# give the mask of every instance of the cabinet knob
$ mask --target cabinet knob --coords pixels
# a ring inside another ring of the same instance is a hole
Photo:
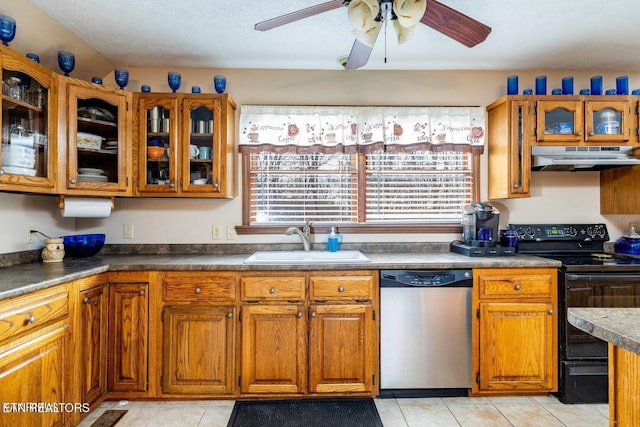
[[[518,291],[521,289],[521,285],[518,283],[516,283],[514,287],[515,290]]]
[[[86,304],[88,304],[90,300],[89,299],[88,297],[84,297],[83,299],[83,303]]]
[[[578,131],[577,134],[578,136],[582,136],[583,134],[583,132],[582,131]]]
[[[547,311],[549,312],[548,313],[549,315],[553,315],[554,313],[555,312],[551,309]]]
[[[595,134],[595,132],[591,131],[593,132],[589,132],[589,136],[594,136]]]
[[[139,295],[143,296],[145,295],[145,291],[144,290],[140,290],[139,293]]]
[[[312,312],[311,315],[312,319],[313,318],[317,317],[317,313],[316,312]]]
[[[170,188],[174,188],[175,187],[175,183],[171,182],[170,181],[169,186]]]
[[[214,188],[218,188],[219,186],[220,185],[216,182],[212,184],[214,185],[213,186]]]
[[[196,289],[195,287],[195,292],[196,294],[200,294],[201,292],[201,288],[197,287]]]
[[[77,179],[76,178],[72,178],[68,181],[72,184],[76,184],[77,183]]]
[[[342,286],[341,285],[338,289],[338,292],[344,292],[345,290],[346,289]]]
[[[4,173],[4,170],[2,169],[0,169],[0,175],[1,177]]]
[[[273,287],[271,288],[270,288],[269,292],[270,294],[274,294],[276,291],[277,290]]]
[[[302,318],[303,314],[300,310],[297,314],[297,316],[298,318]]]
[[[233,313],[229,312],[229,314],[228,312],[226,316],[227,318],[231,318],[233,317]]]
[[[32,324],[35,323],[36,319],[34,315],[33,314],[29,314],[27,318],[27,322]]]

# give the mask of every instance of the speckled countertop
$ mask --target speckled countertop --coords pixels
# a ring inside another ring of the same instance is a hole
[[[371,253],[362,251],[369,259],[370,263],[294,265],[249,265],[243,263],[251,252],[244,254],[135,254],[119,255],[107,254],[85,259],[66,259],[62,262],[46,264],[39,262],[33,262],[0,268],[0,299],[4,299],[107,271],[178,270],[188,271],[193,270],[204,271],[227,270],[242,271],[277,270],[403,269],[495,268],[540,267],[560,267],[560,261],[525,255],[498,257],[469,257],[446,251]]]
[[[599,338],[631,352],[640,355],[640,308],[568,308],[568,319],[570,323],[579,329]]]

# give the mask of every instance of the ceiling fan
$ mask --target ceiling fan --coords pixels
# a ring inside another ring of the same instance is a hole
[[[412,37],[418,22],[422,23],[463,44],[468,47],[472,47],[484,41],[491,32],[491,28],[435,0],[332,0],[277,17],[256,24],[254,28],[259,31],[265,31],[344,6],[348,8],[349,19],[353,27],[353,31],[356,38],[348,58],[344,65],[346,69],[354,69],[362,67],[367,63],[383,22],[392,21],[400,44]]]

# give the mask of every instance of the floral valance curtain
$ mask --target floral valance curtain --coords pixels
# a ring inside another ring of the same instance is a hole
[[[480,107],[391,107],[271,106],[243,105],[241,109],[239,151],[244,153],[261,151],[306,153],[313,152],[329,153],[334,152],[368,152],[377,150],[394,151],[413,151],[420,150],[470,152],[482,154],[484,145],[485,123],[484,109]]]

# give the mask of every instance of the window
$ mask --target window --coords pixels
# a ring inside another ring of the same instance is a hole
[[[361,107],[348,107],[349,117],[340,116],[338,107],[330,107],[330,114],[317,114],[324,107],[260,107],[265,108],[285,108],[287,118],[262,110],[246,115],[243,107],[241,134],[245,143],[239,147],[243,154],[244,214],[242,232],[265,232],[265,226],[300,224],[309,219],[316,227],[338,225],[342,230],[357,231],[397,232],[408,225],[438,232],[457,230],[460,226],[462,207],[478,199],[477,173],[482,147],[475,141],[483,136],[483,120],[464,126],[442,125],[442,113],[437,114],[440,126],[432,131],[423,111],[413,108],[404,122],[394,107],[394,122],[386,121],[394,138],[387,138],[367,111],[354,114],[353,110]],[[448,143],[456,132],[466,132],[464,144]],[[415,133],[408,142],[400,140],[406,128]],[[383,120],[389,115],[377,112],[376,120]],[[458,107],[465,109],[468,124],[470,107]],[[476,138],[468,138],[472,128]],[[293,114],[290,109],[303,109]],[[466,142],[473,139],[475,146]]]

